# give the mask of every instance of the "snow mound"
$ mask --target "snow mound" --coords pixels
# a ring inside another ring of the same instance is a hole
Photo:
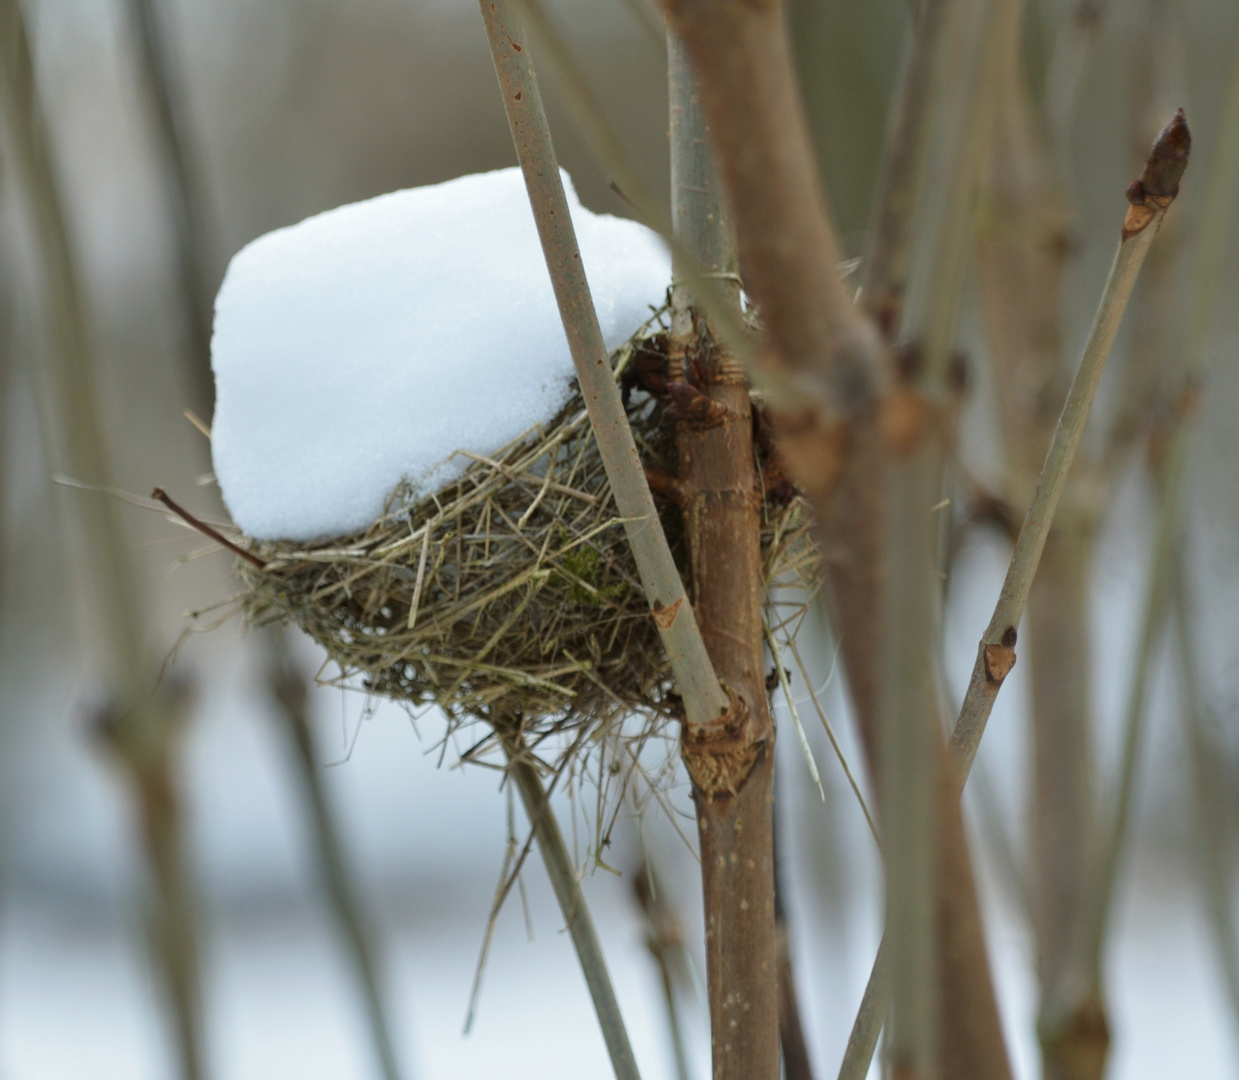
[[[561,409],[574,373],[520,171],[512,168],[386,195],[335,209],[256,239],[233,257],[216,301],[212,356],[217,392],[212,442],[215,470],[225,502],[236,524],[252,538],[306,540],[354,532],[374,521],[402,479],[424,490],[451,482],[469,463],[456,450],[488,456]],[[573,220],[605,340],[611,349],[625,341],[661,302],[670,278],[670,258],[656,235],[634,222],[586,211],[563,173]]]

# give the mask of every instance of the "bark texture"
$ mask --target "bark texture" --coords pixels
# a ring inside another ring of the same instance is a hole
[[[883,675],[882,630],[887,434],[903,432],[908,416],[902,395],[884,395],[888,382],[884,349],[874,324],[857,308],[838,274],[839,252],[827,217],[789,55],[780,4],[728,0],[664,0],[669,22],[692,58],[735,225],[747,289],[760,305],[768,339],[757,375],[769,401],[779,446],[790,472],[815,507],[850,689],[855,700],[871,768],[879,775],[877,723]],[[939,839],[940,879],[969,889],[941,894],[939,919],[950,926],[955,945],[944,949],[940,978],[943,1023],[960,1027],[941,1039],[947,1057],[957,1045],[970,1063],[960,1077],[1008,1076],[970,873],[961,881],[957,868],[967,865],[967,850],[957,812],[942,807],[939,824],[954,834]],[[990,1000],[988,1007],[965,1019],[951,1006],[961,996]],[[989,1025],[991,1037],[976,1040],[974,1024]],[[998,1046],[998,1056],[981,1061],[979,1055]]]
[[[683,373],[694,372],[701,386],[680,382],[715,407],[699,409],[700,419],[682,418],[677,425],[680,503],[689,543],[693,604],[714,669],[733,704],[724,722],[703,726],[685,725],[681,750],[694,786],[706,907],[706,951],[715,1080],[778,1077],[778,993],[774,918],[773,807],[774,729],[764,686],[760,544],[761,493],[754,460],[748,387],[738,363],[721,351],[695,353],[671,364]]]

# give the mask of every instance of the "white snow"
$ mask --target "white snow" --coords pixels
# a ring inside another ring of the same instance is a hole
[[[467,459],[445,460],[459,449],[487,456],[558,411],[567,398],[573,369],[520,172],[512,168],[386,195],[326,212],[253,241],[233,258],[217,298],[212,350],[217,392],[212,446],[216,476],[234,522],[252,538],[306,540],[352,532],[374,521],[401,480],[436,488],[463,472]],[[638,224],[581,208],[568,176],[563,174],[579,244],[607,347],[620,345],[661,302],[670,278],[670,258],[657,236]]]

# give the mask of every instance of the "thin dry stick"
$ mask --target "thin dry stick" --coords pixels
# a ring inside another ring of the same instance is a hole
[[[373,1042],[385,1080],[399,1080],[401,1074],[379,986],[374,944],[345,859],[322,780],[322,766],[317,756],[308,711],[307,677],[297,669],[278,630],[270,636],[272,653],[268,681],[290,741],[309,810],[320,876],[331,909],[358,978]]]
[[[185,869],[174,762],[180,703],[167,687],[155,687],[157,667],[150,653],[150,634],[135,571],[113,501],[101,492],[111,486],[109,458],[96,407],[96,380],[84,305],[36,83],[21,4],[14,0],[0,0],[0,75],[6,128],[39,246],[50,309],[48,363],[38,365],[35,377],[48,380],[43,398],[55,406],[58,431],[64,470],[93,489],[75,499],[95,623],[94,643],[103,650],[111,698],[98,729],[125,768],[138,814],[152,888],[147,917],[156,960],[168,995],[183,1077],[195,1080],[203,1075],[198,960],[192,887]]]
[[[1082,358],[1071,385],[993,615],[979,645],[978,658],[951,738],[958,786],[962,790],[999,690],[1015,662],[1016,634],[1035,572],[1109,352],[1142,264],[1162,218],[1176,194],[1190,148],[1190,134],[1181,110],[1156,139],[1141,177],[1128,189],[1129,207],[1118,248]],[[864,1080],[883,1021],[889,988],[887,949],[880,946],[839,1073],[840,1080]]]
[[[606,469],[651,609],[666,648],[690,723],[708,724],[727,711],[728,700],[718,682],[657,515],[610,366],[585,277],[536,80],[522,31],[508,11],[505,0],[482,0],[481,9],[504,102],[575,367]]]
[[[955,857],[950,845],[963,846],[963,837],[938,829],[959,816],[935,816],[937,798],[953,799],[937,772],[948,767],[937,721],[936,646],[927,629],[940,621],[940,586],[935,557],[939,520],[932,509],[941,496],[945,425],[921,422],[892,447],[888,501],[886,598],[883,655],[886,677],[882,700],[881,787],[892,1008],[887,1030],[886,1055],[896,1074],[1010,1075],[973,891],[948,875],[966,862]],[[916,214],[906,227],[911,236],[912,272],[899,335],[912,344],[899,371],[901,398],[926,413],[949,406],[953,396],[948,374],[974,233],[973,219],[982,166],[991,138],[1000,62],[1017,36],[1019,5],[1010,1],[981,4],[968,0],[952,7],[949,31],[938,40],[953,77],[938,79],[923,117],[932,138],[930,168],[913,186]],[[969,1001],[953,962],[966,954],[976,995]],[[974,1013],[967,1036],[959,1037],[956,1026],[942,1021],[960,1011]],[[948,947],[948,932],[963,948]]]
[[[510,762],[509,774],[516,784],[582,968],[600,1024],[617,1080],[639,1080],[639,1073],[606,966],[604,956],[578,880],[577,874],[538,772],[518,734],[507,732],[504,736],[504,747]]]

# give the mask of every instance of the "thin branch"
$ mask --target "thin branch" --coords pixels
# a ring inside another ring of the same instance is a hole
[[[646,592],[691,723],[705,726],[727,711],[728,700],[718,682],[656,512],[603,343],[581,261],[533,68],[521,29],[508,12],[505,0],[483,0],[480,5],[504,102],[577,373],[614,495]]]
[[[633,878],[633,892],[646,922],[646,945],[659,969],[677,1080],[691,1080],[687,1052],[682,1030],[676,983],[689,977],[688,962],[681,934],[680,922],[662,889],[659,876],[655,873],[648,848],[642,845],[642,865]]]
[[[610,186],[643,224],[657,232],[671,248],[676,265],[676,276],[692,288],[697,303],[705,309],[713,329],[752,375],[756,370],[756,352],[751,334],[745,325],[734,300],[736,289],[727,287],[734,277],[734,268],[722,273],[700,262],[691,249],[677,238],[671,217],[636,170],[619,137],[597,101],[579,64],[575,60],[539,0],[510,0],[538,51],[539,58],[563,91],[569,114],[596,159],[609,174]]]
[[[177,503],[159,486],[152,490],[151,498],[160,502],[192,528],[201,533],[261,570],[265,568],[266,563],[258,556],[226,538],[217,530],[192,514]]]
[[[346,862],[322,778],[322,766],[317,756],[308,711],[307,678],[297,669],[279,632],[271,635],[271,657],[268,674],[269,687],[292,745],[294,759],[308,806],[320,875],[326,895],[359,982],[372,1040],[385,1080],[400,1080],[401,1074],[379,984],[373,939]]]
[[[600,944],[568,850],[538,772],[518,734],[508,731],[503,736],[504,748],[510,762],[509,773],[519,792],[586,980],[617,1080],[641,1080]]]
[[[1141,178],[1128,189],[1130,204],[1120,241],[1089,337],[1066,399],[993,614],[979,645],[978,655],[952,739],[961,786],[971,766],[995,700],[1005,678],[1015,661],[1015,647],[1018,627],[1054,515],[1081,438],[1095,392],[1145,256],[1176,193],[1190,148],[1190,134],[1181,109],[1156,139]]]
[[[991,621],[981,641],[978,658],[951,739],[958,786],[962,791],[999,689],[1015,662],[1016,629],[1024,610],[1035,571],[1104,366],[1144,257],[1177,190],[1190,147],[1190,134],[1181,110],[1157,138],[1141,177],[1128,190],[1130,206],[1114,262],[1084,352],[1069,391]],[[886,1012],[890,977],[885,948],[880,946],[840,1071],[840,1080],[862,1080],[867,1073]]]

